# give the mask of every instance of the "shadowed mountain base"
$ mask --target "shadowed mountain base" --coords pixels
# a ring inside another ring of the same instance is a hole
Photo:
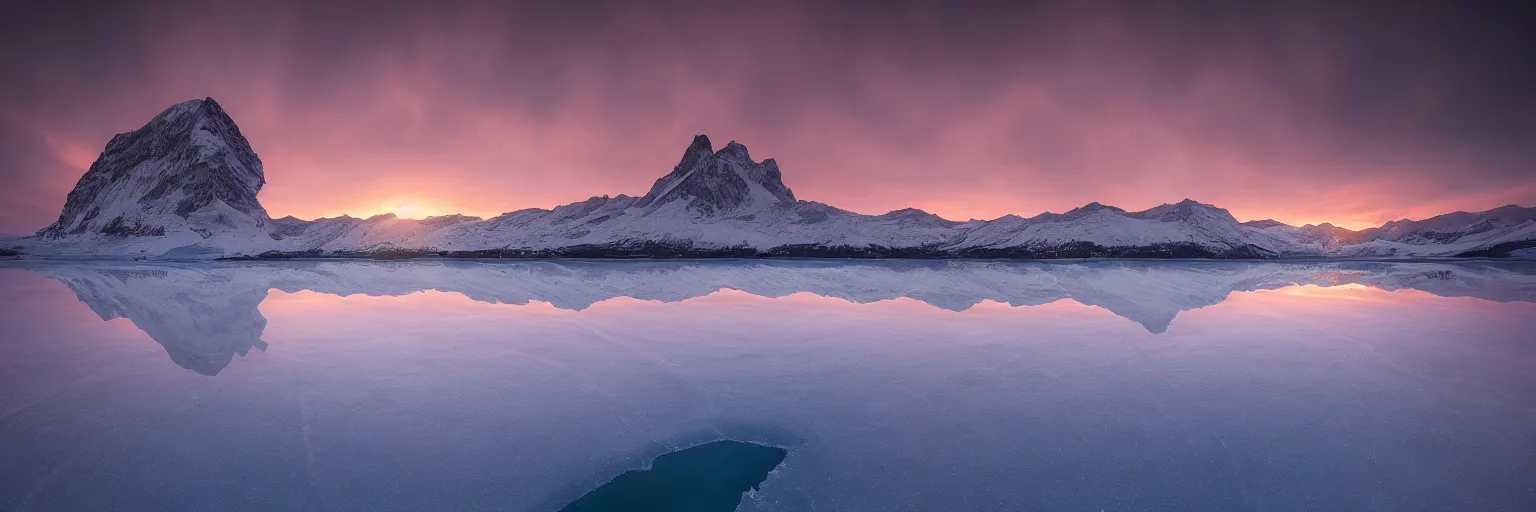
[[[1517,251],[1527,249],[1536,248],[1536,240],[1506,242],[1484,249],[1465,252],[1455,256],[1460,257],[1464,257],[1503,258],[1510,257]]]
[[[560,512],[648,512],[730,512],[738,507],[745,492],[756,489],[783,460],[787,454],[785,449],[735,441],[721,440],[658,456],[649,469],[628,471],[565,506]]]
[[[1070,259],[1097,258],[1182,259],[1276,259],[1277,254],[1252,245],[1217,250],[1194,243],[1172,243],[1143,246],[1120,246],[1108,247],[1086,242],[1078,242],[1043,248],[1014,247],[1004,248],[977,248],[954,251],[935,246],[901,247],[799,244],[778,246],[765,250],[743,247],[713,249],[695,248],[690,245],[653,242],[638,242],[572,246],[553,249],[532,250],[520,249],[495,249],[468,251],[403,250],[395,249],[347,253],[343,252],[323,253],[318,251],[292,252],[271,251],[252,257],[222,258],[228,260],[319,258],[359,258],[385,260],[428,258],[496,258],[529,259],[573,258],[610,259],[738,258],[836,258],[859,259]],[[1495,257],[1509,256],[1507,249]]]

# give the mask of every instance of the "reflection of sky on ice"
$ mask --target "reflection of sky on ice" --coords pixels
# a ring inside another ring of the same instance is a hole
[[[1063,265],[1009,270],[1058,287],[1030,307],[1006,304],[1037,289],[988,298],[973,278],[1000,285],[1007,279],[962,266],[883,279],[876,264],[854,265],[797,291],[748,293],[756,286],[812,271],[732,263],[701,271],[676,262],[651,268],[710,291],[670,295],[636,268],[607,263],[569,271],[560,286],[490,279],[476,266],[450,266],[388,281],[344,263],[263,277],[253,269],[194,267],[0,269],[0,319],[7,334],[0,348],[0,506],[50,509],[153,508],[165,510],[242,509],[552,509],[666,451],[722,437],[785,446],[790,455],[742,510],[1100,510],[1181,509],[1226,510],[1513,510],[1535,498],[1527,485],[1536,465],[1536,352],[1526,340],[1536,318],[1526,267],[1395,264],[1368,269],[1254,264],[1204,267],[1195,264]],[[404,285],[417,278],[439,281],[438,290]],[[1159,285],[1158,289],[1115,277],[1127,272]],[[1142,320],[1167,317],[1178,316],[1155,331]],[[580,295],[581,310],[555,306]]]

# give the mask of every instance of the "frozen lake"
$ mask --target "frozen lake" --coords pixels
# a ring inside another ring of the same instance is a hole
[[[1100,510],[1529,511],[1536,505],[1536,265],[1518,262],[956,262],[950,261],[292,262],[248,264],[5,263],[0,281],[0,510],[555,510],[664,454],[723,439],[782,449],[788,454],[740,504],[743,511]]]

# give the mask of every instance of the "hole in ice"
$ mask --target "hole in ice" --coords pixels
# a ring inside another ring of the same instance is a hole
[[[728,512],[737,509],[746,490],[755,490],[784,459],[788,452],[782,448],[728,440],[720,440],[661,455],[654,459],[649,469],[627,471],[562,508],[561,512],[661,511]]]

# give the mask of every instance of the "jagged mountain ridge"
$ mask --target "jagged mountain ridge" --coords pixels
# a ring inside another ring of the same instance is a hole
[[[641,208],[665,203],[678,199],[687,199],[689,208],[706,213],[728,212],[742,208],[754,202],[785,203],[790,205],[796,201],[792,191],[782,183],[782,176],[774,159],[767,159],[762,162],[752,162],[746,146],[733,141],[717,153],[706,135],[697,135],[686,150],[682,159],[672,172],[658,179],[648,193],[636,201],[632,206]]]
[[[100,233],[110,235],[165,235],[164,213],[186,220],[207,209],[222,206],[249,217],[256,227],[263,227],[268,216],[256,197],[265,182],[262,164],[233,121],[212,98],[185,102],[168,108],[139,130],[116,134],[69,195],[58,221],[40,231],[39,235],[58,239],[70,234]]]
[[[1011,215],[988,221],[956,222],[913,208],[867,216],[793,196],[775,160],[753,161],[745,145],[733,141],[716,151],[706,135],[696,136],[677,164],[642,196],[602,196],[549,209],[523,209],[488,219],[455,215],[416,220],[386,214],[368,218],[270,219],[255,197],[265,182],[260,160],[223,109],[210,98],[176,104],[136,131],[117,135],[71,193],[59,221],[19,244],[21,252],[34,257],[140,257],[173,258],[422,255],[504,257],[788,256],[1045,258],[1130,257],[1260,258],[1354,256],[1501,256],[1529,254],[1536,245],[1536,208],[1509,206],[1479,213],[1454,213],[1420,221],[1400,221],[1358,232],[1328,225],[1295,227],[1274,221],[1239,222],[1224,209],[1190,200],[1135,212],[1093,202],[1064,213],[1045,213],[1028,218]]]
[[[37,232],[36,237],[50,242],[62,253],[110,254],[138,246],[134,239],[156,238],[169,248],[207,245],[209,254],[220,253],[218,247],[248,246],[269,240],[268,215],[256,197],[265,182],[262,163],[233,120],[215,100],[208,98],[175,104],[156,116],[140,129],[115,135],[70,193],[57,221]]]

